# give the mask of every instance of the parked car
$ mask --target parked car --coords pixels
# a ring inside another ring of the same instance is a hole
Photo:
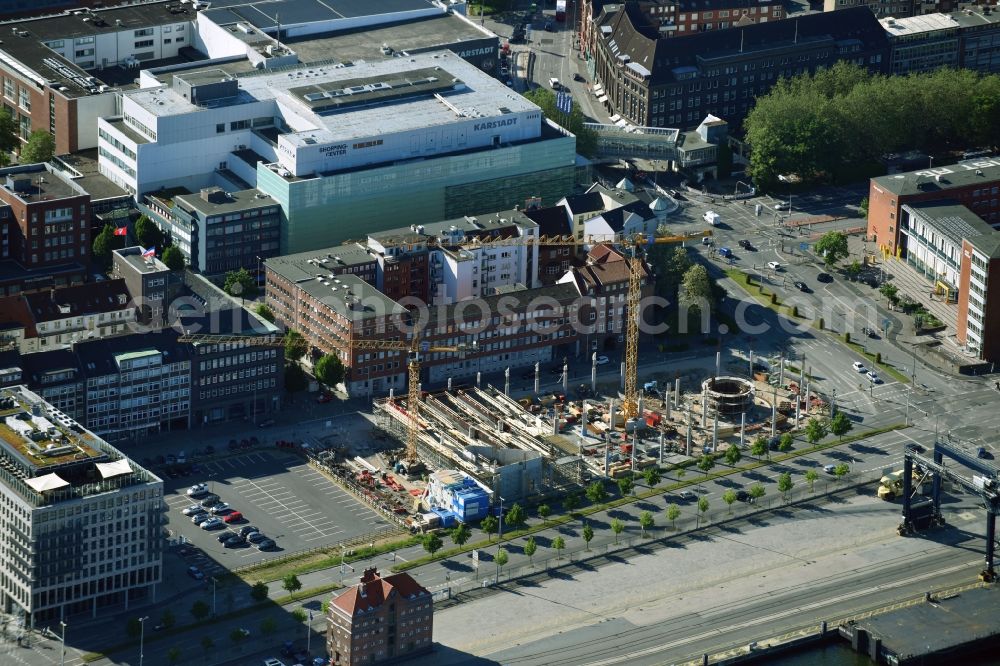
[[[241,537],[235,534],[231,534],[223,543],[225,548],[232,548],[241,546],[246,544],[246,541]]]
[[[717,251],[721,257],[726,259],[730,259],[734,257],[732,250],[728,247],[722,247]]]
[[[191,515],[191,522],[194,524],[199,524],[205,520],[211,517],[206,511],[202,510],[201,512],[197,513]]]
[[[225,513],[231,510],[229,503],[221,502],[216,504],[212,507],[210,512],[214,515],[220,515]]]
[[[793,284],[799,291],[806,292],[810,291],[809,287],[802,281],[795,281]]]
[[[238,530],[238,534],[240,534],[240,536],[247,537],[250,533],[255,532],[259,532],[259,529],[255,526],[247,525],[242,527]]]
[[[244,518],[242,513],[238,511],[232,511],[232,512],[224,516],[223,519],[225,523],[241,522]]]
[[[852,367],[856,372],[863,373],[867,373],[868,371],[865,365],[858,361],[852,362]]]
[[[872,371],[868,371],[867,374],[868,379],[874,384],[881,384],[882,380],[876,372]]]
[[[833,282],[833,277],[829,274],[824,272],[822,272],[817,275],[817,281],[825,283]]]
[[[768,268],[774,271],[781,271],[782,267],[781,263],[776,261],[772,261],[767,264]]]
[[[823,467],[823,471],[828,474],[834,474],[835,472],[836,466],[832,464],[828,464]]]
[[[202,507],[207,508],[211,507],[219,503],[220,499],[219,495],[211,494],[202,499],[200,503]]]
[[[610,362],[608,357],[604,355],[599,355],[601,356],[598,356],[596,361],[598,365],[602,365],[607,364]]]
[[[702,245],[707,246],[711,246],[713,241],[711,236],[704,236],[701,240]]]
[[[206,519],[206,520],[199,524],[199,527],[204,530],[209,530],[223,527],[224,525],[223,521],[219,518],[215,517],[211,517]]]
[[[736,499],[741,502],[749,503],[753,503],[754,499],[747,490],[739,490],[736,494]]]
[[[696,498],[696,494],[692,491],[687,489],[685,489],[678,492],[678,497],[683,500],[687,501],[692,500]]]
[[[208,494],[208,488],[207,484],[203,483],[199,483],[192,486],[185,492],[190,497],[195,497],[202,496]]]
[[[267,550],[275,548],[277,544],[273,540],[268,538],[261,541],[257,544],[258,550]]]
[[[578,73],[574,73],[573,77],[574,81],[586,83],[586,79],[581,75]]]
[[[781,201],[775,203],[773,207],[775,211],[791,211],[791,206],[789,202]]]
[[[190,566],[187,571],[188,575],[197,580],[201,580],[205,577],[203,572],[196,566]]]
[[[230,531],[222,531],[217,536],[217,540],[219,543],[223,543],[233,535]]]
[[[268,539],[264,534],[258,531],[248,533],[245,537],[249,543],[258,544]]]
[[[182,510],[182,514],[186,516],[191,516],[205,511],[199,504],[195,504],[187,507]]]

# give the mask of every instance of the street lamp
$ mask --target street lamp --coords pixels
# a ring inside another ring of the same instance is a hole
[[[60,625],[62,630],[61,643],[61,657],[60,662],[61,666],[65,666],[65,633],[67,624],[61,620]]]
[[[144,657],[144,622],[149,619],[149,616],[146,616],[139,619],[140,625],[140,657],[139,666],[142,666]]]
[[[496,583],[499,584],[500,565],[498,556],[502,545],[503,515],[503,507],[504,497],[499,496],[500,503],[499,505],[500,509],[499,513],[498,530],[498,543],[496,563]]]

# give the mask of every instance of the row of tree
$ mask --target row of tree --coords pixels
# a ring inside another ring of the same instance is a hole
[[[141,215],[133,226],[132,234],[136,242],[144,248],[155,247],[161,259],[168,268],[174,271],[184,269],[185,263],[183,254],[179,248],[172,244],[171,239],[147,216]],[[92,259],[106,269],[111,265],[111,251],[125,247],[129,240],[128,236],[120,236],[115,234],[115,226],[107,222],[98,234],[94,237],[92,245]]]
[[[597,135],[595,131],[585,127],[586,119],[579,105],[573,101],[570,114],[565,114],[556,107],[556,94],[552,91],[540,86],[524,93],[524,97],[539,106],[546,117],[565,128],[576,136],[576,151],[585,156],[592,156],[596,153],[597,143]]]
[[[794,174],[811,183],[861,177],[866,167],[873,167],[887,153],[916,149],[934,153],[951,149],[1000,144],[1000,75],[981,73],[965,69],[944,69],[904,76],[873,75],[858,65],[842,62],[826,70],[779,81],[768,94],[757,99],[744,124],[751,151],[749,171],[759,187],[770,188],[779,184],[778,175]]]

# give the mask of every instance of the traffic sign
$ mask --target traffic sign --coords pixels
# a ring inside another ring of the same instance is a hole
[[[473,564],[474,569],[478,570],[479,566],[479,550],[475,548],[472,552],[472,556]]]

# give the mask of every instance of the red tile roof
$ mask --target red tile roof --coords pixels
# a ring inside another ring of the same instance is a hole
[[[331,603],[339,609],[352,616],[369,608],[376,608],[395,595],[405,598],[409,598],[413,596],[428,595],[430,593],[406,573],[395,574],[382,578],[375,569],[366,569],[360,582],[336,597]]]

